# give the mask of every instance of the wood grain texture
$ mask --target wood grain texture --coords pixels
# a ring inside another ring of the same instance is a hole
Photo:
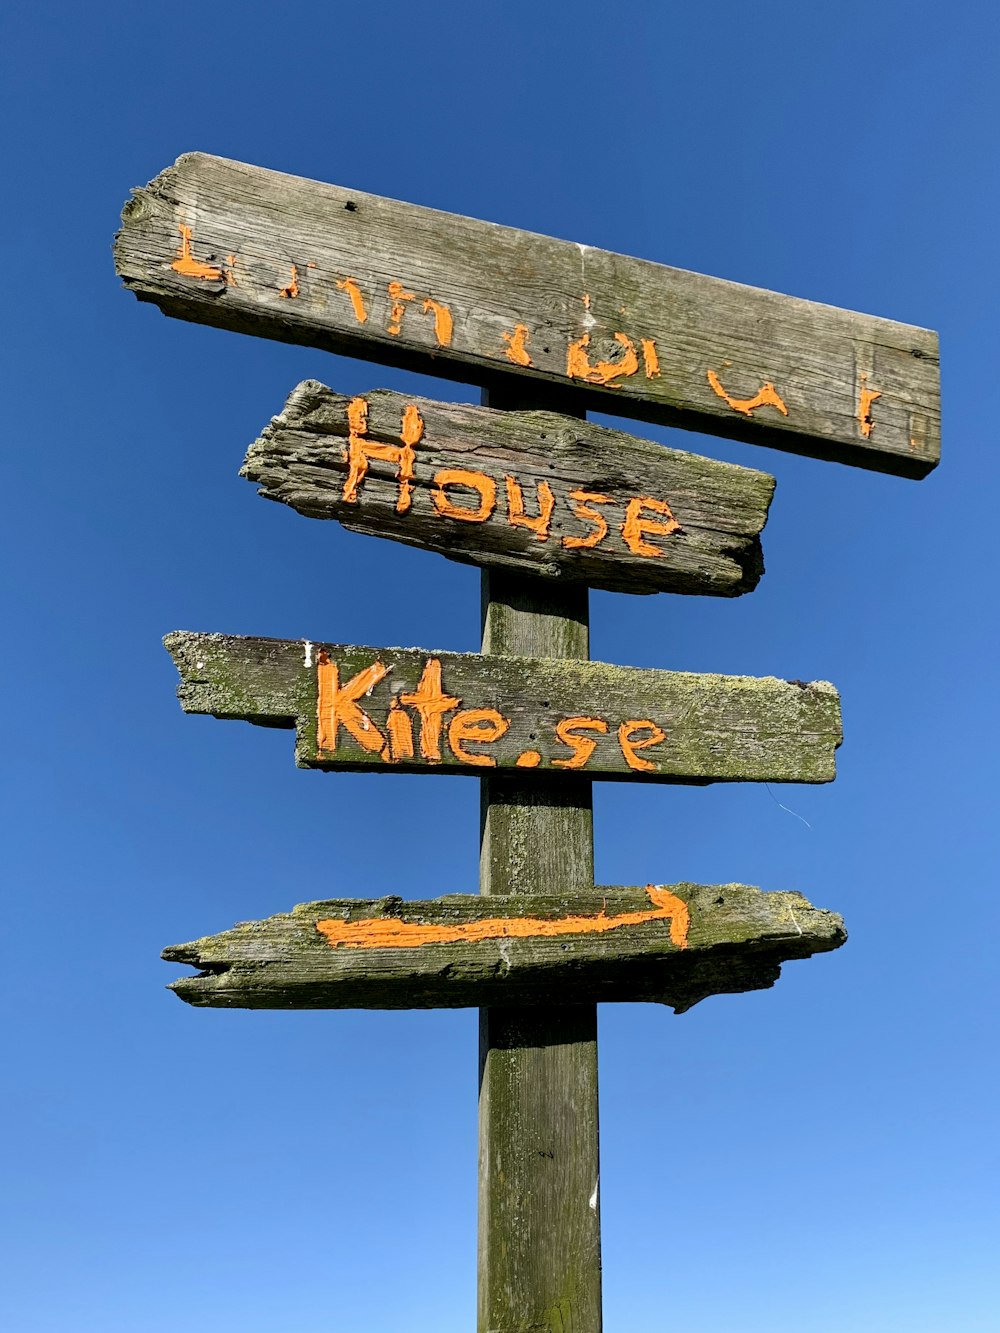
[[[504,412],[476,406],[438,402],[381,390],[351,397],[340,395],[313,380],[300,384],[249,451],[241,474],[259,485],[259,494],[313,518],[334,519],[349,529],[433,550],[453,559],[621,592],[738,595],[754,588],[763,570],[760,537],[775,483],[767,474],[704,458],[551,412]]]
[[[178,632],[164,639],[182,679],[177,693],[185,711],[296,729],[296,762],[303,768],[345,769],[366,772],[466,773],[479,778],[494,769],[523,774],[525,766],[551,780],[580,776],[649,781],[830,782],[835,776],[835,749],[840,743],[840,699],[824,680],[810,684],[747,676],[717,676],[530,657],[422,652],[412,648],[373,648]]]
[[[483,776],[494,769],[523,774],[526,763],[536,775],[564,781],[578,776],[649,781],[718,781],[827,782],[835,777],[834,752],[841,739],[839,697],[832,685],[791,683],[774,679],[671,672],[556,659],[443,653],[178,632],[164,640],[182,677],[178,695],[185,711],[297,729],[296,760],[301,767],[381,772],[420,771]],[[327,672],[325,703],[320,672]]]
[[[254,1008],[365,1008],[382,1009],[503,1005],[561,1005],[613,1001],[654,1001],[682,1011],[710,995],[770,987],[777,980],[781,963],[837,948],[847,938],[840,917],[813,907],[802,895],[737,885],[707,886],[681,884],[648,889],[615,887],[546,894],[455,895],[418,903],[391,897],[375,900],[328,900],[299,905],[290,912],[164,950],[163,958],[200,969],[202,974],[173,981],[171,989],[187,1002],[198,1006]],[[406,944],[406,929],[456,933],[502,928],[494,922],[523,923],[526,930],[568,918],[582,922],[577,933]],[[347,924],[363,939],[365,926],[389,924],[402,942],[389,948],[329,942],[330,922]],[[674,942],[668,918],[656,915],[655,895],[665,889],[685,903],[691,916],[684,947]],[[592,933],[588,923],[635,915],[649,919]]]
[[[911,477],[923,476],[938,463],[940,444],[938,342],[930,331],[481,221],[444,213],[194,152],[181,157],[127,203],[115,247],[115,265],[127,288],[172,316],[473,382],[501,384],[515,376],[573,390],[580,407],[691,429]]]

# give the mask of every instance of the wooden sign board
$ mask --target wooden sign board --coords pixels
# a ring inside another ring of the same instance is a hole
[[[833,685],[628,668],[590,661],[444,653],[177,632],[164,640],[182,677],[178,695],[185,711],[297,729],[296,760],[301,767],[378,772],[436,772],[482,776],[494,770],[653,781],[710,782],[714,781],[827,782],[835,777],[834,752],[841,740],[839,697]]]
[[[656,1001],[682,1012],[707,996],[773,986],[783,962],[838,948],[847,939],[840,916],[817,909],[798,893],[767,893],[742,885],[704,886],[680,884],[639,888],[599,888],[569,895],[451,896],[419,903],[400,899],[323,901],[298,906],[290,913],[239,925],[227,932],[163,950],[164,959],[202,969],[201,975],[177,979],[170,988],[196,1006],[255,1008],[402,1008],[591,1003],[595,1001]]]
[[[940,428],[938,342],[930,331],[534,234],[316,182],[194,152],[183,156],[126,204],[115,248],[116,270],[135,294],[172,316],[478,383],[520,375],[572,392],[581,407],[720,435],[905,476],[922,477],[938,462]]]
[[[461,560],[618,591],[738,594],[752,590],[763,569],[759,539],[775,484],[767,474],[671,449],[618,432],[549,412],[503,412],[475,406],[440,403],[383,390],[346,398],[311,380],[295,388],[285,407],[251,447],[242,473],[261,487],[260,494],[314,518],[336,519],[347,528],[420,546]]]

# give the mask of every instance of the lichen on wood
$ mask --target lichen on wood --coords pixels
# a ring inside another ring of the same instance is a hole
[[[703,782],[725,781],[828,782],[835,777],[834,753],[841,740],[839,697],[832,684],[633,668],[567,659],[448,653],[177,632],[165,639],[182,678],[178,694],[185,711],[296,729],[296,760],[301,767],[376,772],[435,772],[484,776],[487,772],[527,770],[553,781],[579,776],[621,780]]]
[[[654,1001],[682,1012],[707,996],[770,987],[779,976],[781,963],[837,948],[847,938],[840,917],[812,906],[800,893],[770,892],[738,884],[703,886],[687,884],[578,890],[571,894],[455,895],[415,903],[395,896],[373,900],[338,899],[302,904],[289,912],[164,950],[164,959],[202,969],[199,975],[175,980],[170,989],[196,1006],[260,1008],[396,1008],[582,1004],[598,1001]]]

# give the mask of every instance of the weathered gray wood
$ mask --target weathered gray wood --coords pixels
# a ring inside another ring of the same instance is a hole
[[[791,683],[775,679],[683,673],[546,658],[443,653],[178,632],[164,640],[182,676],[178,694],[185,711],[297,729],[296,760],[300,766],[347,770],[444,772],[483,776],[498,769],[566,780],[574,775],[629,780],[703,782],[720,781],[827,782],[835,777],[834,752],[841,739],[839,697],[832,685]]]
[[[570,243],[196,153],[183,156],[126,204],[115,248],[116,269],[137,296],[180,318],[480,383],[517,376],[575,390],[581,407],[702,431],[912,477],[924,476],[938,462],[940,425],[937,336],[930,331]]]
[[[770,987],[783,962],[834,949],[846,939],[840,917],[815,908],[799,893],[763,891],[740,885],[706,886],[680,884],[639,888],[580,888],[570,893],[449,896],[427,901],[337,899],[303,904],[288,912],[164,950],[164,959],[202,969],[201,975],[178,979],[170,986],[183,1000],[198,1006],[254,1008],[409,1008],[508,1005],[568,1005],[610,1001],[656,1001],[681,1012],[707,996]]]
[[[313,380],[296,387],[283,409],[251,447],[242,474],[260,485],[260,494],[314,518],[335,519],[349,529],[431,549],[455,559],[617,591],[740,594],[755,587],[763,568],[759,538],[775,483],[767,474],[679,451],[552,412],[504,412],[476,406],[436,402],[382,390],[352,397],[339,395]]]

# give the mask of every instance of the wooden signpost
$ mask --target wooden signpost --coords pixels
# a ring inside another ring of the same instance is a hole
[[[164,958],[201,969],[171,987],[195,1006],[294,1008],[480,1007],[479,1333],[596,1333],[601,1327],[596,1002],[650,1000],[682,1010],[710,995],[772,986],[783,962],[839,947],[843,923],[795,893],[690,884],[594,887],[591,780],[829,782],[841,736],[838,693],[828,684],[633,669],[589,661],[588,588],[735,596],[753,590],[763,570],[760,540],[774,486],[770,477],[587,424],[588,406],[911,477],[924,476],[939,460],[937,336],[927,331],[196,153],[181,158],[127,204],[114,254],[127,287],[173,316],[480,383],[482,406],[446,404],[381,390],[348,397],[306,380],[251,447],[242,471],[264,495],[306,515],[483,565],[483,639],[481,655],[174,632],[168,638],[185,710],[294,729],[300,766],[350,771],[467,773],[482,780],[480,896],[326,900],[165,951]]]

